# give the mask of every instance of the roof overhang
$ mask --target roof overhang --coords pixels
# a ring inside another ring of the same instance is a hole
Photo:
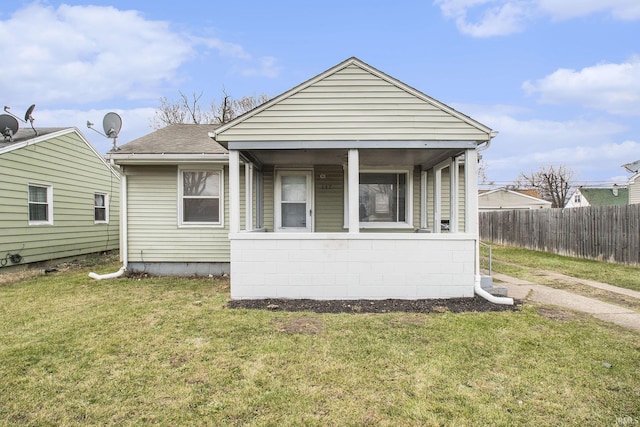
[[[264,150],[321,149],[475,149],[480,142],[476,141],[409,140],[395,141],[380,141],[376,140],[372,141],[333,141],[327,140],[325,141],[233,141],[225,143],[221,143],[225,148],[235,150]]]
[[[122,154],[115,153],[107,153],[106,158],[118,165],[155,164],[199,163],[228,163],[228,154],[166,154],[162,153],[158,154],[151,154],[147,153],[143,154],[130,153]]]

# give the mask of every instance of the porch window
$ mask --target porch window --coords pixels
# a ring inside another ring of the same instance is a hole
[[[53,191],[51,186],[30,184],[28,187],[28,201],[29,223],[30,225],[51,224],[53,223],[53,208],[52,201]]]
[[[180,170],[179,177],[180,177],[179,190],[180,195],[179,214],[180,225],[222,225],[222,209],[223,205],[222,200],[223,179],[221,170]]]
[[[360,222],[406,222],[406,208],[407,174],[401,173],[360,173],[359,199],[360,209]]]
[[[108,211],[107,194],[95,193],[94,196],[94,223],[108,223]]]
[[[359,220],[361,228],[402,227],[411,226],[412,221],[411,208],[411,175],[409,171],[370,170],[359,173]],[[345,190],[345,212],[348,208],[346,197],[347,193]],[[345,225],[348,218],[345,214]],[[345,188],[347,183],[345,179]]]

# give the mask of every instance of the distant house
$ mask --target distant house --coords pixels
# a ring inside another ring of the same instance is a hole
[[[630,178],[628,184],[628,199],[629,204],[640,204],[640,171]]]
[[[610,206],[625,205],[629,203],[629,189],[622,187],[620,187],[614,184],[614,186],[610,188],[597,188],[579,187],[571,196],[564,207],[567,208],[579,208],[589,206]]]
[[[477,156],[495,134],[492,129],[355,58],[350,58],[224,125],[174,125],[140,138],[107,155],[123,172],[123,232],[121,252],[124,266],[130,271],[144,271],[161,274],[202,274],[231,273],[231,298],[400,299],[467,297],[481,294],[478,245]]]
[[[0,273],[4,267],[69,257],[119,248],[119,207],[120,177],[91,145],[77,128],[39,128],[36,135],[33,129],[20,129],[12,136],[0,137],[0,177],[1,181],[0,214]]]
[[[492,190],[479,192],[478,200],[479,206],[479,211],[518,210],[525,210],[534,209],[551,208],[552,203],[541,198],[536,190],[521,190],[502,188]]]

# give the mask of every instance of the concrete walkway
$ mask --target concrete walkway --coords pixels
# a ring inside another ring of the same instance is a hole
[[[564,307],[573,310],[587,313],[599,319],[617,324],[624,327],[640,331],[640,313],[617,305],[586,297],[562,290],[553,288],[497,273],[493,273],[493,278],[501,282],[495,285],[507,288],[509,296],[516,299],[527,300]],[[640,293],[638,292],[597,282],[575,279],[584,284],[633,297],[640,299]],[[561,275],[565,278],[570,277]]]

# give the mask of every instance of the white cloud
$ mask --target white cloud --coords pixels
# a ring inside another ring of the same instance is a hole
[[[524,31],[528,23],[541,16],[546,16],[555,21],[575,18],[597,13],[610,13],[614,19],[630,21],[640,19],[640,2],[636,0],[484,0],[435,0],[434,4],[439,6],[444,16],[455,20],[457,27],[462,33],[475,37],[484,37],[501,36]]]
[[[242,46],[215,38],[206,38],[174,31],[169,22],[148,20],[140,12],[133,10],[119,10],[113,7],[60,5],[57,9],[37,2],[16,11],[0,23],[0,45],[5,55],[4,65],[0,70],[0,89],[5,103],[17,105],[32,102],[47,106],[63,107],[67,105],[80,105],[118,99],[135,100],[158,100],[161,87],[179,82],[181,69],[186,63],[211,50],[226,58],[231,58],[233,63],[257,63],[255,75],[272,76],[280,72],[274,61],[254,60]]]
[[[528,9],[529,5],[527,1],[474,0],[436,0],[435,4],[439,5],[444,16],[455,19],[457,27],[462,33],[476,37],[488,37],[506,35],[523,31],[530,12]],[[470,15],[479,15],[475,19]]]
[[[537,94],[540,102],[551,104],[574,104],[605,111],[614,114],[630,116],[640,115],[640,57],[634,57],[626,62],[618,64],[605,63],[583,68],[582,70],[560,69],[541,79],[534,81],[526,81],[523,85],[523,89],[529,94]]]
[[[121,11],[111,7],[61,5],[56,9],[38,4],[33,4],[17,11],[7,20],[0,22],[0,39],[5,52],[12,51],[10,66],[4,66],[0,72],[2,92],[10,98],[29,96],[41,103],[68,102],[80,103],[93,102],[120,97],[131,99],[155,97],[154,90],[158,85],[173,78],[180,65],[192,57],[194,53],[192,46],[181,36],[171,31],[167,22],[145,20],[137,11]]]

